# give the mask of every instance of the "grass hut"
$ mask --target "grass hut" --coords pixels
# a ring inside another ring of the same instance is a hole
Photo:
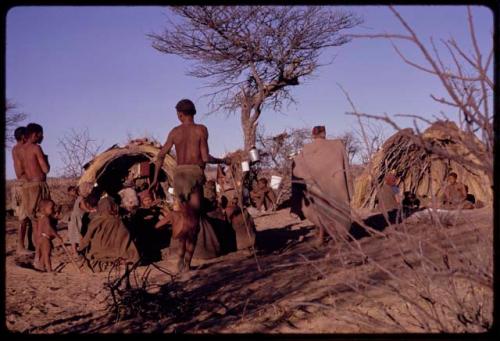
[[[78,184],[80,186],[85,183],[90,183],[112,196],[116,196],[119,191],[124,187],[124,180],[129,179],[134,180],[138,178],[147,183],[153,180],[154,168],[154,163],[160,150],[160,146],[146,139],[140,140],[133,140],[123,147],[115,145],[98,155],[84,166],[84,173],[80,178]],[[158,179],[165,192],[171,184],[176,163],[173,156],[167,155],[165,159]]]
[[[395,172],[398,178],[400,190],[413,192],[425,203],[434,195],[440,195],[439,190],[444,186],[446,178],[451,171],[458,174],[458,180],[468,186],[468,191],[478,199],[488,204],[492,199],[492,192],[488,175],[477,167],[471,167],[470,164],[480,164],[479,160],[470,153],[463,143],[464,139],[471,138],[458,128],[454,122],[448,121],[437,121],[424,131],[421,137],[428,145],[436,147],[452,156],[444,157],[428,151],[419,144],[417,135],[410,128],[401,130],[389,138],[382,147],[373,157],[371,163],[356,180],[355,189],[352,206],[358,208],[374,208],[377,188],[381,185],[387,172]],[[467,165],[456,161],[458,159],[464,159],[469,161]]]

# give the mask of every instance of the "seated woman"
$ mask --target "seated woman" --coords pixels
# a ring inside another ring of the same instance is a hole
[[[91,267],[98,262],[111,262],[120,259],[127,263],[134,263],[138,261],[140,256],[136,246],[129,232],[118,215],[118,207],[111,197],[108,196],[101,199],[98,204],[96,216],[91,219],[87,232],[81,241],[78,250],[84,252],[85,256],[91,263]]]

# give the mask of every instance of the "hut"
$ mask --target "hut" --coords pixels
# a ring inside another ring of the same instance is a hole
[[[127,145],[122,147],[115,145],[98,155],[92,160],[83,166],[84,172],[77,183],[81,190],[83,185],[89,183],[110,195],[116,198],[120,190],[124,188],[124,183],[133,183],[137,188],[150,182],[154,173],[154,162],[160,150],[160,145],[146,139],[131,140]],[[162,192],[166,193],[171,182],[176,164],[174,157],[170,155],[166,155],[158,180],[163,190]]]
[[[469,193],[473,194],[476,199],[488,204],[492,199],[492,192],[488,175],[478,167],[470,166],[481,162],[474,155],[470,153],[462,141],[466,139],[475,138],[460,130],[454,122],[448,121],[436,121],[419,136],[410,128],[401,130],[390,137],[373,157],[371,162],[355,181],[355,191],[351,206],[357,208],[369,208],[373,209],[376,205],[376,191],[382,183],[387,172],[393,172],[397,175],[401,192],[408,191],[416,194],[424,203],[434,196],[438,196],[447,176],[451,172],[457,173],[459,181],[468,186]],[[449,157],[438,155],[427,150],[418,143],[420,136],[427,145],[434,146],[447,153]],[[456,160],[466,160],[469,162],[460,162]],[[482,146],[478,140],[477,146]]]

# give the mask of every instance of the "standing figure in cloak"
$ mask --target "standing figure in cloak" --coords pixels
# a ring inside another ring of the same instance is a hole
[[[303,149],[294,159],[292,166],[292,198],[291,213],[302,219],[307,218],[318,228],[317,241],[318,246],[323,244],[326,227],[331,227],[336,233],[347,234],[351,226],[350,207],[350,201],[353,194],[353,187],[345,145],[340,139],[326,139],[326,130],[324,126],[315,126],[312,132],[313,142],[304,145]]]
[[[150,189],[155,190],[158,185],[158,174],[166,156],[174,146],[177,164],[174,174],[173,185],[176,198],[179,204],[179,219],[173,219],[172,232],[172,237],[180,241],[180,250],[177,265],[179,272],[189,270],[196,244],[197,235],[200,228],[200,215],[203,196],[203,186],[205,182],[204,170],[206,163],[228,163],[224,160],[215,158],[209,154],[208,141],[208,131],[205,126],[194,122],[196,111],[195,105],[188,99],[183,99],[176,104],[177,116],[181,124],[171,130],[157,157],[154,176]]]

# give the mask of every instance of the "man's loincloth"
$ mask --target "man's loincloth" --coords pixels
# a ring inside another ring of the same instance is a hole
[[[22,193],[22,204],[24,212],[29,219],[33,221],[36,217],[36,214],[40,200],[45,199],[50,199],[50,191],[48,186],[45,181],[37,181],[33,182],[27,182],[23,184]]]
[[[26,181],[19,180],[14,183],[12,190],[12,196],[11,201],[16,213],[17,218],[18,217],[19,221],[23,221],[27,216],[27,212],[26,214],[22,201],[23,192],[23,186],[25,182]]]
[[[201,189],[205,182],[205,177],[203,169],[197,165],[178,165],[175,170],[174,176],[173,183],[174,190],[177,197],[181,202],[185,202],[189,200],[189,195],[194,192],[197,188]]]

